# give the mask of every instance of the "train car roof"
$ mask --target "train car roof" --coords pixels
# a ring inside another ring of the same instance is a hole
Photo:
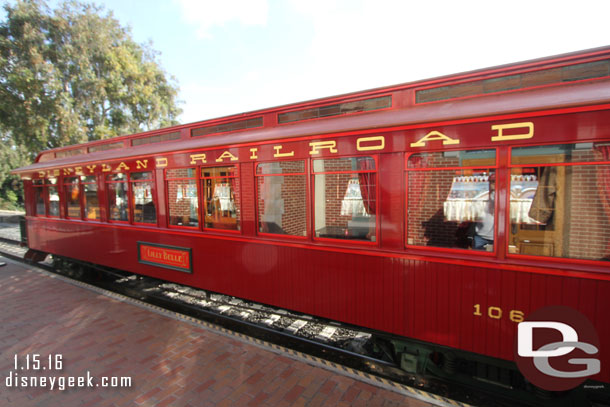
[[[578,92],[572,91],[569,86],[541,89],[533,91],[499,95],[492,95],[479,98],[411,107],[403,109],[361,114],[353,116],[345,116],[328,120],[318,120],[283,126],[257,129],[243,132],[216,135],[212,137],[196,137],[186,140],[182,139],[175,141],[124,148],[79,155],[37,163],[14,170],[14,173],[24,173],[100,161],[113,161],[135,156],[143,156],[228,145],[238,145],[244,143],[272,141],[278,139],[342,133],[358,130],[390,129],[422,123],[444,122],[458,119],[481,118],[497,115],[530,111],[567,108],[578,106],[610,103],[610,81],[578,84]]]
[[[198,137],[183,137],[174,141],[125,147],[103,151],[85,153],[42,161],[40,157],[54,151],[61,152],[76,146],[64,147],[45,151],[37,156],[37,163],[11,171],[17,174],[100,161],[120,160],[128,157],[150,155],[179,151],[253,142],[264,142],[278,139],[342,133],[358,130],[386,129],[423,123],[444,122],[457,119],[465,119],[531,111],[610,103],[610,71],[603,78],[589,82],[563,83],[558,86],[526,89],[510,93],[493,93],[465,99],[457,98],[420,104],[410,104],[402,107],[356,114],[289,123],[234,132],[216,134]],[[192,129],[208,124],[223,123],[227,120],[245,119],[264,114],[291,111],[334,101],[351,100],[355,97],[374,96],[407,89],[424,89],[435,86],[440,90],[445,83],[454,84],[466,80],[485,78],[500,73],[504,75],[519,70],[544,67],[589,58],[607,58],[610,54],[610,46],[595,49],[500,66],[426,80],[325,98],[200,122],[175,126],[163,129],[80,144],[77,149],[113,143],[120,143],[143,136],[160,135]]]

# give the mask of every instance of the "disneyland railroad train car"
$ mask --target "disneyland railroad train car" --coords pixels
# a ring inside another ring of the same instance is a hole
[[[407,371],[452,375],[456,380],[527,391],[532,385],[551,391],[575,389],[586,394],[610,393],[610,47],[586,51],[322,99],[40,152],[34,164],[15,170],[24,180],[28,239],[30,250],[86,261],[373,329],[381,334],[396,361]]]

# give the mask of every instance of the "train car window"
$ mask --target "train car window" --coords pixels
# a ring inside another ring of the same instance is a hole
[[[34,199],[35,203],[34,209],[35,211],[35,215],[40,216],[46,216],[45,201],[45,190],[43,180],[33,180]]]
[[[203,197],[204,223],[205,228],[229,230],[240,230],[239,178],[237,176],[237,170],[235,166],[226,166],[224,167],[216,167],[202,168],[201,173]]]
[[[376,164],[373,157],[353,157],[349,158],[319,159],[313,161],[315,214],[314,212],[315,237],[323,238],[344,239],[376,242],[377,197]]]
[[[182,168],[178,169],[170,169],[166,170],[167,197],[169,210],[169,225],[173,226],[188,227],[195,228],[199,226],[199,205],[197,183],[197,176],[195,168]]]
[[[307,236],[307,181],[304,161],[279,161],[268,163],[259,163],[256,170],[257,182],[258,225],[260,233],[278,234],[292,236]]]
[[[508,254],[610,261],[610,143],[584,143],[512,148],[511,156],[510,225],[508,247]]]
[[[48,216],[53,217],[60,217],[60,199],[59,192],[58,183],[56,178],[49,178],[46,179],[48,199],[49,203],[48,206]]]
[[[81,176],[81,184],[83,187],[84,211],[84,218],[87,220],[100,220],[100,207],[98,193],[98,188],[95,176]]]
[[[495,176],[496,164],[496,150],[471,150],[469,151],[452,151],[409,154],[407,162],[407,245],[486,251],[494,251],[496,207]]]
[[[110,221],[127,222],[129,221],[128,189],[127,175],[123,173],[117,173],[115,174],[110,174],[106,176],[106,182],[107,196],[109,207],[109,217]]]
[[[278,123],[287,123],[307,120],[328,117],[364,112],[368,111],[384,109],[392,107],[392,96],[382,96],[362,100],[352,101],[306,109],[278,114]]]
[[[154,182],[152,172],[132,172],[130,175],[130,183],[132,191],[132,197],[133,203],[132,208],[134,216],[133,223],[153,224],[157,224],[156,208],[154,200],[153,188]]]
[[[131,143],[132,146],[136,146],[148,144],[152,144],[162,142],[176,140],[180,139],[181,136],[179,131],[175,132],[163,134],[145,137],[137,138],[132,140]]]
[[[79,177],[67,177],[63,179],[64,195],[66,200],[67,218],[72,219],[81,219],[81,190]]]
[[[88,150],[89,153],[93,153],[101,151],[106,151],[110,150],[123,148],[125,145],[123,141],[118,141],[120,142],[107,143],[89,147]]]

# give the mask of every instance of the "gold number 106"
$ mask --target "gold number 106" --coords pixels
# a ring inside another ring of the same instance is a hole
[[[500,307],[493,306],[489,306],[487,309],[487,317],[494,319],[502,319],[504,312]],[[511,310],[508,315],[509,315],[509,319],[513,322],[518,323],[524,321],[524,312],[517,310]],[[481,304],[474,304],[474,315],[481,317],[484,315],[481,311]]]

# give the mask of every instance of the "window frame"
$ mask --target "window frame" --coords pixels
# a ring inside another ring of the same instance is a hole
[[[241,175],[241,166],[237,163],[222,163],[224,164],[212,165],[201,165],[197,167],[198,181],[198,186],[199,190],[198,197],[200,199],[199,206],[200,213],[201,218],[200,225],[202,231],[216,232],[221,233],[242,234],[242,220],[243,216],[242,207],[242,196],[241,194],[243,186]],[[206,216],[204,205],[206,202],[204,195],[205,192],[203,184],[207,179],[224,179],[237,179],[239,186],[239,197],[235,200],[239,215],[239,219],[236,221],[237,229],[224,229],[220,228],[206,227],[205,215]],[[231,167],[235,168],[234,175],[221,177],[204,177],[203,174],[204,169],[211,168],[228,168]]]
[[[126,172],[114,172],[110,173],[104,174],[105,198],[105,204],[107,211],[107,223],[126,224],[132,224],[132,217],[133,215],[130,207],[131,197],[129,181],[129,174]],[[128,211],[127,216],[127,221],[121,220],[116,220],[112,219],[111,214],[111,207],[109,197],[110,187],[109,189],[109,184],[122,184],[122,183],[126,184],[127,200],[126,206]],[[108,181],[108,177],[113,176],[119,174],[125,174],[125,180],[117,181]]]
[[[310,241],[312,232],[311,229],[311,198],[309,176],[310,175],[309,160],[305,158],[297,158],[291,157],[290,159],[257,161],[254,163],[254,167],[255,211],[255,224],[256,236],[279,239],[283,239],[303,241]],[[290,176],[295,176],[298,175],[303,175],[305,180],[305,208],[306,234],[303,236],[285,234],[262,232],[260,230],[259,197],[259,190],[258,181],[259,177]],[[259,164],[273,164],[282,162],[303,162],[303,173],[260,174],[257,174]]]
[[[503,243],[503,234],[501,230],[499,222],[501,206],[499,200],[500,192],[498,186],[503,184],[499,181],[502,173],[500,163],[500,147],[496,146],[488,147],[482,146],[480,147],[474,147],[447,149],[436,149],[413,151],[406,151],[404,158],[404,170],[405,174],[403,179],[405,192],[403,213],[404,219],[404,247],[409,251],[415,251],[419,250],[431,252],[443,253],[466,254],[484,257],[497,258],[501,253],[499,249]],[[410,191],[409,176],[410,172],[442,171],[471,170],[484,170],[486,169],[495,171],[494,224],[494,243],[492,251],[476,250],[473,248],[458,248],[448,247],[426,246],[414,244],[409,244],[409,226],[410,222],[409,213],[409,195]],[[413,168],[409,168],[409,159],[416,154],[437,153],[460,152],[461,151],[493,151],[495,162],[494,166],[464,166]]]
[[[39,217],[48,217],[47,212],[48,214],[48,199],[47,195],[45,179],[41,178],[39,179],[34,179],[32,182],[33,201],[34,216]],[[44,207],[44,213],[38,213],[38,203],[36,197],[36,191],[37,189],[41,191],[41,194]],[[37,184],[36,181],[40,181],[40,184]]]
[[[606,143],[610,143],[610,139],[603,139],[599,140],[583,140],[568,142],[539,143],[524,145],[515,145],[509,146],[507,154],[507,172],[508,174],[506,204],[507,211],[505,223],[506,237],[504,244],[507,259],[512,260],[547,262],[551,264],[567,263],[577,265],[602,265],[607,267],[609,263],[608,261],[567,257],[532,255],[517,253],[510,253],[509,247],[510,243],[510,235],[509,233],[511,225],[510,210],[510,201],[511,177],[513,170],[517,168],[539,167],[562,167],[591,166],[610,165],[610,160],[606,161],[585,161],[554,163],[537,163],[513,164],[513,150],[519,148],[542,147],[548,147],[564,145],[568,145]]]
[[[84,215],[83,204],[84,203],[83,196],[83,188],[81,184],[81,176],[77,175],[72,175],[70,176],[64,176],[62,179],[62,192],[64,196],[64,203],[63,207],[65,215],[64,219],[73,220],[82,220]],[[67,183],[67,179],[76,178],[77,180],[78,193],[79,193],[78,199],[80,212],[80,217],[71,217],[69,214],[69,205],[68,192],[65,187],[73,186],[73,183]]]
[[[311,190],[309,195],[311,198],[311,232],[312,240],[322,242],[347,244],[350,245],[361,245],[373,247],[379,247],[381,241],[380,236],[380,198],[379,165],[379,154],[367,154],[363,155],[354,155],[338,156],[316,157],[310,159],[310,172],[309,170]],[[316,199],[315,192],[316,188],[315,179],[315,175],[359,174],[361,173],[371,173],[375,174],[375,201],[376,205],[375,212],[375,241],[371,241],[354,239],[344,239],[329,237],[317,237],[315,231],[315,209]],[[314,169],[314,161],[319,160],[332,160],[357,158],[367,158],[373,158],[375,165],[375,170],[327,171],[322,171],[316,172]]]
[[[99,182],[99,177],[94,174],[89,175],[83,175],[79,176],[79,182],[81,187],[82,217],[82,221],[93,222],[102,222],[101,212],[102,206],[106,200],[101,200],[100,197],[101,190]],[[87,206],[86,196],[85,191],[85,185],[96,185],[96,190],[97,200],[98,202],[97,207],[99,215],[96,219],[91,219],[86,216],[85,210]],[[95,181],[83,181],[82,177],[91,177],[95,178]]]
[[[163,172],[164,179],[163,179],[165,190],[166,212],[166,227],[170,229],[201,231],[202,229],[202,201],[200,184],[199,179],[199,166],[188,166],[186,167],[165,168]],[[197,226],[172,225],[170,221],[171,215],[170,211],[169,186],[169,181],[180,181],[182,180],[194,180],[197,190],[197,201],[198,205],[197,212]],[[167,172],[173,170],[179,170],[181,169],[193,169],[196,174],[192,177],[187,177],[167,178]]]
[[[58,177],[48,178],[44,178],[45,199],[46,217],[53,219],[57,219],[61,218],[62,206],[62,198],[63,182],[60,182],[62,178]],[[58,215],[51,215],[51,204],[49,188],[54,187],[57,189],[58,203]],[[57,181],[54,183],[50,183],[51,179],[55,179]]]
[[[158,227],[159,223],[159,215],[157,199],[156,186],[156,176],[155,171],[151,170],[147,171],[132,171],[128,173],[128,182],[130,214],[131,218],[130,220],[130,224],[141,226]],[[151,196],[152,200],[155,210],[155,223],[139,222],[135,221],[135,209],[136,204],[135,201],[135,197],[133,189],[133,183],[151,183]],[[142,180],[132,180],[132,173],[151,173],[151,178]]]

